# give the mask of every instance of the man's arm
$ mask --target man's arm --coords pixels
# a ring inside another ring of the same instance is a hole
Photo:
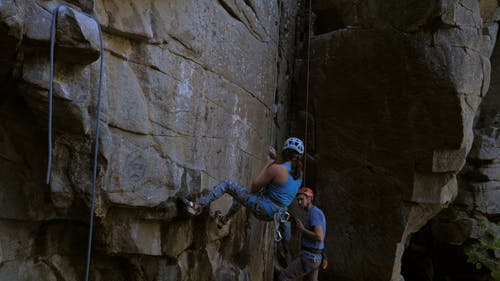
[[[324,240],[324,234],[322,226],[314,226],[312,231],[305,228],[302,222],[300,219],[296,219],[297,226],[301,231],[302,233],[310,238],[314,239],[321,242]]]

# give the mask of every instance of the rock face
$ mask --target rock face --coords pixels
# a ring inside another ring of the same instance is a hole
[[[451,281],[460,278],[471,281],[480,280],[498,280],[500,272],[500,256],[498,250],[500,239],[499,213],[500,191],[499,178],[500,168],[498,164],[500,159],[499,149],[500,145],[498,132],[500,112],[500,92],[498,87],[499,59],[500,51],[497,46],[493,52],[491,62],[492,66],[491,85],[487,95],[483,100],[477,113],[474,125],[475,138],[465,166],[458,176],[458,196],[451,206],[430,221],[412,237],[403,259],[403,267],[406,281],[416,280],[425,281],[446,278]],[[427,260],[426,264],[415,260]],[[426,271],[427,277],[421,274]]]
[[[98,159],[94,241],[90,280],[184,280],[272,280],[276,247],[273,238],[274,227],[241,210],[228,226],[218,229],[208,213],[229,207],[231,199],[224,196],[198,217],[188,217],[178,210],[177,196],[197,198],[225,177],[247,185],[260,167],[268,144],[278,145],[291,132],[307,139],[306,183],[317,191],[317,204],[325,211],[328,221],[326,248],[331,266],[320,274],[323,280],[422,281],[445,277],[447,266],[463,266],[464,259],[451,259],[454,253],[484,265],[483,271],[471,273],[470,280],[479,280],[498,269],[500,249],[482,247],[497,242],[499,204],[499,81],[492,79],[498,71],[498,49],[494,49],[500,12],[496,0],[362,0],[314,0],[310,65],[307,59],[307,1],[223,0],[68,0],[58,13],[55,50],[53,158],[50,184],[46,186],[50,28],[53,12],[63,1],[33,0],[0,1],[0,144],[0,280],[82,280],[85,270],[97,107],[99,58],[105,59]],[[422,255],[430,240],[447,246],[431,255]],[[92,18],[99,20],[105,45],[104,52],[100,50],[99,28]],[[449,264],[434,263],[435,257],[450,257]],[[308,65],[310,77],[309,91],[305,90]],[[295,247],[300,237],[293,235]]]
[[[243,211],[225,228],[217,229],[206,213],[197,218],[188,218],[179,213],[175,198],[179,196],[197,197],[226,177],[247,185],[264,160],[266,150],[284,130],[278,131],[273,120],[283,120],[286,115],[289,72],[277,70],[293,68],[294,28],[298,7],[296,3],[269,1],[166,1],[133,0],[72,1],[60,9],[57,20],[55,57],[53,162],[49,186],[43,183],[47,165],[47,133],[50,24],[59,1],[6,1],[0,2],[0,80],[2,89],[0,98],[0,174],[0,280],[80,280],[84,277],[92,171],[93,147],[100,57],[105,58],[100,129],[95,232],[91,272],[92,280],[271,280],[273,264],[272,224],[259,222]],[[100,53],[98,26],[87,13],[94,15],[104,31],[105,53]],[[227,209],[232,200],[225,198],[212,204],[211,209]]]
[[[334,265],[323,274],[337,280],[403,280],[401,273],[401,259],[411,235],[424,226],[426,222],[451,203],[457,196],[457,174],[465,164],[467,155],[474,141],[473,122],[480,103],[489,88],[491,68],[489,59],[496,39],[496,1],[313,1],[314,23],[311,44],[309,112],[304,113],[306,65],[301,61],[303,73],[298,83],[296,110],[303,110],[297,117],[296,132],[304,132],[305,117],[310,125],[308,149],[311,161],[308,184],[314,186],[319,194],[319,206],[325,206],[327,219],[327,250]],[[496,183],[482,184],[473,188],[483,197],[477,207],[487,212],[495,212],[499,205],[496,193]],[[498,160],[496,134],[477,135],[476,142],[484,143],[470,153]]]

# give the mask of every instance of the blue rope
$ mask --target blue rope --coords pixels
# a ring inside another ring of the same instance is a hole
[[[92,195],[90,217],[90,222],[88,242],[88,247],[86,268],[85,281],[88,281],[89,274],[90,268],[91,254],[92,238],[93,234],[94,218],[95,205],[96,187],[97,175],[98,153],[99,146],[100,116],[102,84],[103,71],[104,61],[104,46],[102,32],[99,22],[94,19],[97,24],[99,32],[100,46],[100,68],[98,90],[97,110],[96,123],[96,134],[94,148],[93,176],[92,189]]]
[[[99,31],[100,47],[100,64],[98,88],[97,106],[96,125],[94,148],[93,171],[92,185],[91,204],[89,228],[87,253],[85,279],[85,281],[89,281],[92,243],[94,223],[95,201],[96,193],[97,171],[98,159],[99,141],[101,100],[104,60],[104,45],[101,27],[98,21],[93,17],[87,14],[81,13],[93,19],[96,23]],[[52,109],[53,87],[55,37],[56,31],[57,17],[59,10],[63,5],[59,5],[55,10],[52,18],[50,38],[50,74],[49,97],[49,127],[48,131],[49,151],[47,174],[46,183],[50,183],[52,155]]]
[[[50,182],[51,171],[52,153],[52,128],[53,94],[53,89],[54,67],[54,57],[55,41],[56,25],[57,17],[59,10],[60,6],[58,6],[53,13],[50,32],[50,67],[49,90],[49,95],[48,100],[49,98],[48,121],[48,158],[46,180],[47,186]]]

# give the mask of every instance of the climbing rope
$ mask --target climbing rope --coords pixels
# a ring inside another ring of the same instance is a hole
[[[90,266],[92,241],[94,221],[95,200],[96,194],[97,166],[98,162],[99,135],[100,111],[101,104],[102,82],[103,71],[104,57],[104,49],[103,38],[101,29],[100,25],[98,21],[94,19],[96,22],[99,31],[100,47],[100,68],[98,90],[97,110],[96,123],[96,129],[95,134],[96,134],[94,146],[94,150],[93,169],[91,205],[90,218],[90,222],[88,242],[88,248],[86,268],[86,274],[85,281],[88,281]]]
[[[277,132],[276,119],[278,111],[278,106],[276,100],[277,95],[278,97],[279,81],[279,63],[280,57],[279,55],[281,30],[280,25],[281,27],[281,3],[278,7],[278,40],[276,40],[276,55],[275,64],[276,68],[275,75],[275,81],[276,85],[270,110],[271,111],[270,126],[271,132],[269,138],[269,145],[275,147],[276,145],[276,136]]]
[[[270,142],[270,146],[275,147],[276,145],[276,131],[277,131],[275,118],[276,118],[278,107],[277,109],[276,98],[278,94],[279,82],[279,47],[280,41],[279,39],[281,31],[280,26],[281,16],[281,5],[277,8],[280,9],[278,12],[279,17],[278,18],[278,37],[276,49],[276,63],[275,61],[276,69],[276,81],[275,79],[276,86],[273,97],[271,111],[271,115],[270,126],[271,130],[269,144]],[[274,226],[275,227],[274,234],[274,238],[275,242],[280,242],[283,238],[283,237],[279,229],[281,217],[280,211],[273,216]]]
[[[305,122],[304,145],[304,158],[303,181],[304,187],[306,183],[307,155],[308,133],[308,118],[309,96],[309,92],[310,70],[310,46],[311,36],[312,8],[312,4],[311,0],[309,0],[308,24],[308,30],[307,57],[307,61],[306,84],[306,95],[305,118]]]
[[[102,84],[104,61],[104,45],[101,27],[98,21],[90,15],[80,12],[95,21],[99,31],[100,49],[100,64],[98,88],[97,105],[96,124],[94,146],[93,172],[92,183],[91,205],[90,216],[88,240],[87,255],[85,277],[85,281],[89,281],[92,242],[94,223],[95,202],[96,192],[97,172],[98,158],[100,121]],[[54,10],[51,23],[50,42],[50,58],[49,105],[49,122],[48,126],[49,156],[48,158],[46,184],[50,183],[52,155],[52,111],[53,89],[54,67],[54,57],[55,41],[57,18],[60,8],[65,5],[60,5]]]
[[[50,182],[51,171],[52,153],[52,113],[53,87],[54,65],[54,56],[55,42],[56,22],[57,16],[60,6],[58,6],[54,12],[52,19],[51,25],[50,36],[50,62],[49,95],[48,100],[49,98],[48,121],[48,157],[46,181],[47,186]]]
[[[310,61],[310,45],[311,33],[312,11],[312,5],[311,0],[309,0],[308,25],[308,33],[307,56],[307,63],[306,86],[306,96],[305,119],[304,147],[304,158],[303,181],[303,185],[305,185],[306,179],[307,155],[306,147],[307,149],[308,123],[309,85]],[[290,215],[287,211],[283,212],[279,212],[274,215],[274,219],[275,231],[274,240],[279,243],[283,238],[283,237],[279,229],[280,223],[288,222]],[[274,133],[274,111],[271,126],[272,131],[271,135],[271,139]],[[278,66],[278,57],[276,63]],[[274,96],[274,101],[276,98]],[[276,97],[276,90],[275,95]]]

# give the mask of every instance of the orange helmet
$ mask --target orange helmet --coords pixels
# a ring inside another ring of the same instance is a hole
[[[303,194],[308,197],[313,197],[314,195],[314,194],[313,190],[307,187],[303,187],[299,189],[297,193],[297,196],[301,194]]]

